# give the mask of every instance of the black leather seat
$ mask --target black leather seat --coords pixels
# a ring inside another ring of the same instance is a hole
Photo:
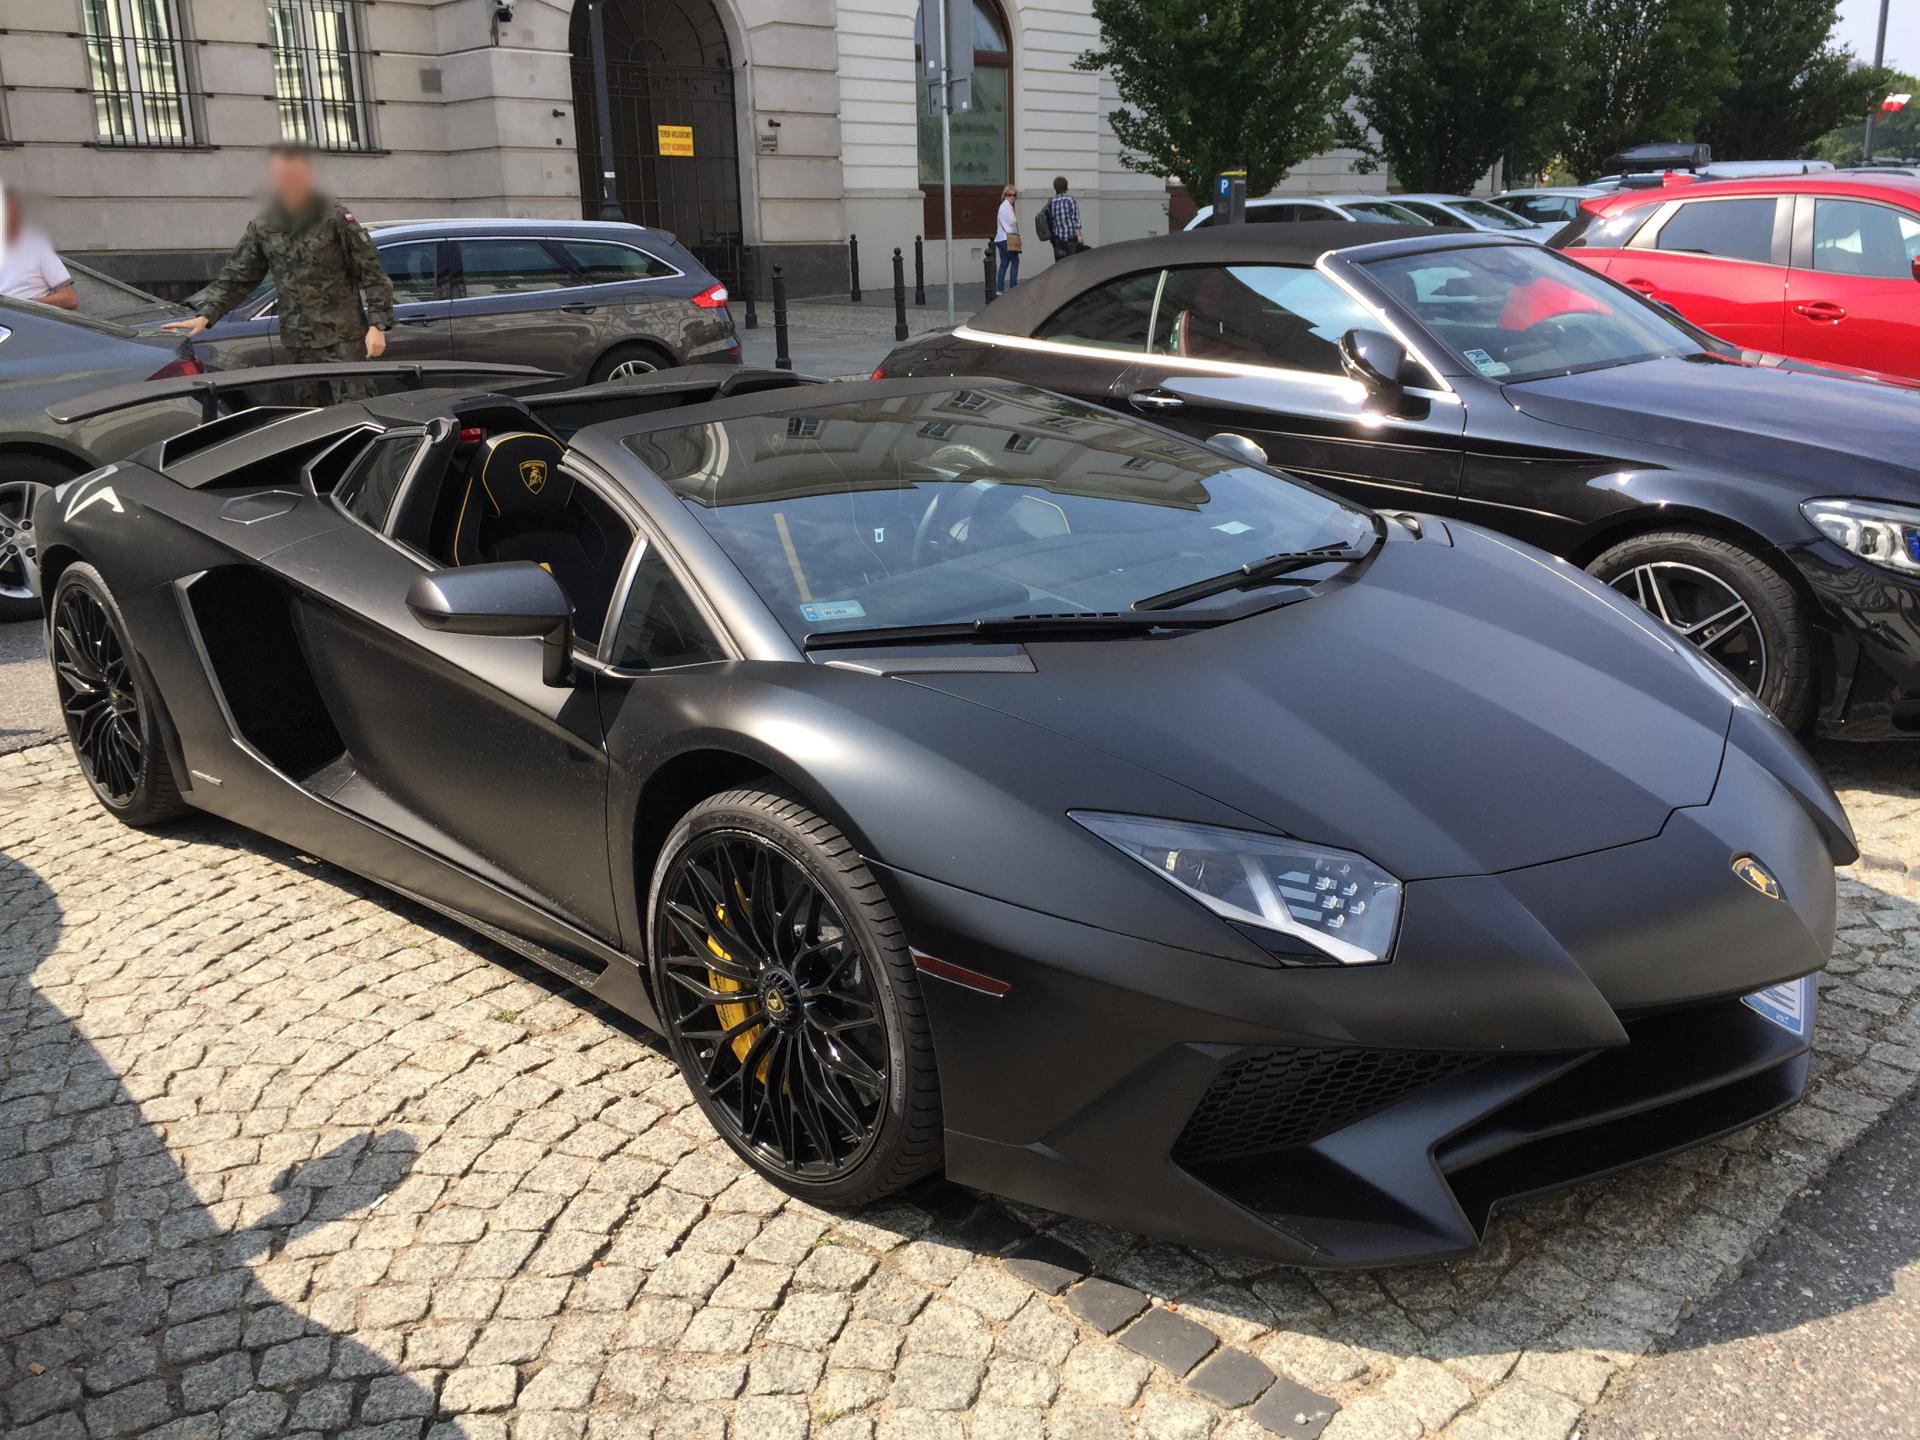
[[[586,639],[597,637],[631,534],[609,534],[606,521],[597,514],[607,507],[576,503],[574,478],[560,469],[564,447],[550,435],[533,432],[510,432],[489,437],[471,458],[466,485],[455,520],[452,547],[455,566],[528,559],[549,569],[575,604],[577,628]]]

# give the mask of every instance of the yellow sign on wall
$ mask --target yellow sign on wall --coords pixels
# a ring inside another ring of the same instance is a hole
[[[695,155],[693,127],[689,125],[658,125],[658,154],[663,157],[691,157]]]

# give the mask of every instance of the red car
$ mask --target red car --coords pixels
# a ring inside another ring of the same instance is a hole
[[[1664,188],[1624,191],[1584,201],[1580,215],[1552,243],[1572,257],[1674,310],[1709,332],[1744,348],[1920,380],[1920,179],[1899,175],[1831,174],[1691,184],[1673,176]]]

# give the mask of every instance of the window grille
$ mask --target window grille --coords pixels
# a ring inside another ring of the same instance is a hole
[[[366,61],[357,0],[268,0],[267,12],[282,138],[323,150],[351,151],[372,149],[370,111],[365,81]]]
[[[175,0],[83,0],[84,39],[94,102],[97,140],[104,145],[187,147],[198,145],[184,34]]]

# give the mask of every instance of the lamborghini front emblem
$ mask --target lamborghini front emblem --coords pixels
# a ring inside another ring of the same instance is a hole
[[[1782,898],[1782,890],[1776,878],[1751,855],[1738,855],[1733,858],[1731,865],[1735,874],[1752,888],[1770,899],[1778,900]]]
[[[543,460],[528,460],[520,463],[519,474],[528,492],[535,495],[539,494],[547,481],[547,462]]]

